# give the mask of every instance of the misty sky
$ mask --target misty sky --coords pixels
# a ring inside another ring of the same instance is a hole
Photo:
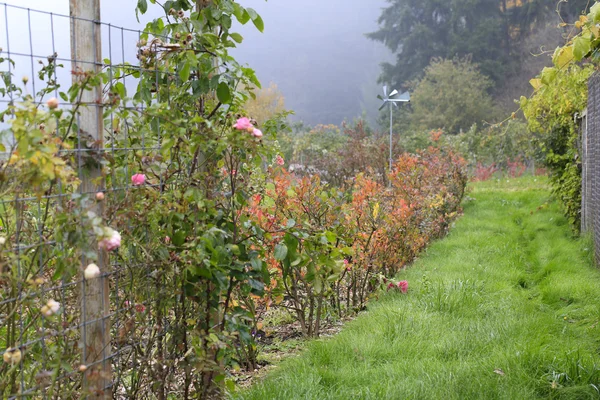
[[[379,63],[390,56],[382,46],[365,38],[363,34],[377,29],[376,20],[384,4],[383,0],[250,0],[240,0],[242,6],[255,8],[265,21],[265,31],[262,35],[250,24],[239,29],[246,39],[234,54],[241,62],[247,63],[256,70],[259,78],[266,87],[272,82],[278,85],[286,99],[286,107],[296,112],[296,118],[310,124],[323,123],[337,123],[359,117],[364,111],[372,122],[377,115],[379,86],[376,82],[379,71]],[[46,57],[55,49],[60,57],[69,58],[69,22],[67,18],[8,8],[3,3],[59,14],[69,15],[68,0],[0,0],[0,47],[7,50],[6,25],[8,25],[11,52]],[[101,0],[102,20],[115,26],[110,29],[103,27],[103,56],[118,62],[124,61],[135,62],[137,33],[121,31],[120,27],[142,29],[135,19],[134,8],[138,0]],[[24,56],[12,55],[18,65],[16,73],[32,76],[37,68],[36,60]],[[158,14],[158,10],[149,6],[150,13],[142,18],[142,24]],[[69,65],[65,65],[64,78],[68,80]],[[50,35],[53,23],[54,36]],[[33,79],[28,86],[36,84]]]

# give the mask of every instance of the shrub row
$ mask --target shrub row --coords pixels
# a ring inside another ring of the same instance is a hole
[[[465,163],[460,157],[432,147],[417,154],[402,154],[389,175],[390,187],[386,187],[364,172],[356,176],[346,190],[324,184],[318,175],[297,177],[281,169],[274,170],[273,179],[267,186],[264,195],[254,196],[249,210],[264,233],[261,240],[268,250],[266,255],[272,280],[267,289],[267,304],[275,304],[291,310],[305,335],[311,336],[318,335],[323,325],[323,316],[330,315],[340,317],[363,309],[369,296],[416,256],[429,241],[444,234],[459,208],[467,179]]]

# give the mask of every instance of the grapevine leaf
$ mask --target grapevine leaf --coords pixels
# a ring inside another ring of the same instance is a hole
[[[553,62],[556,67],[560,69],[564,68],[566,66],[573,61],[574,57],[573,52],[573,46],[565,46],[567,47],[558,48],[555,52],[553,58]]]
[[[575,38],[573,46],[573,53],[575,61],[580,61],[590,52],[591,48],[591,39],[582,37],[583,36],[579,36]]]

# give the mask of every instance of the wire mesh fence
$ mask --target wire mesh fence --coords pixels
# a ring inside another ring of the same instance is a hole
[[[110,248],[98,249],[93,238],[87,237],[88,228],[101,229],[96,221],[138,189],[128,178],[137,171],[106,169],[105,158],[132,158],[142,153],[145,161],[158,156],[161,126],[157,124],[153,134],[130,140],[127,130],[131,121],[121,119],[128,109],[133,117],[144,110],[131,102],[121,102],[118,96],[137,86],[139,72],[147,71],[137,61],[141,31],[99,22],[99,2],[72,2],[72,16],[61,15],[0,3],[0,19],[4,25],[0,38],[0,71],[3,83],[0,100],[4,153],[0,174],[0,243],[2,247],[0,270],[0,347],[4,352],[4,362],[0,367],[0,394],[2,398],[77,398],[86,396],[125,398],[145,398],[144,389],[153,385],[165,385],[166,375],[172,374],[176,359],[166,363],[165,340],[173,314],[156,300],[165,288],[163,278],[148,263],[141,246],[131,242],[119,252],[107,253]],[[43,149],[30,149],[41,173],[25,176],[18,175],[13,155],[22,153],[14,125],[9,129],[18,110],[6,111],[22,102],[33,121],[39,122],[40,146],[54,145],[60,160],[44,160]],[[134,214],[127,216],[108,215],[108,224],[117,231],[133,230],[136,223]],[[63,115],[37,113],[51,97],[59,99]],[[44,133],[54,130],[70,137],[75,145],[69,148],[64,140],[50,144]],[[88,280],[84,277],[89,264],[97,265],[101,275]],[[65,161],[69,167],[63,176],[51,177]],[[145,186],[159,192],[164,189],[160,180]],[[80,243],[86,251],[75,251],[73,242]],[[103,72],[104,80],[94,77]]]

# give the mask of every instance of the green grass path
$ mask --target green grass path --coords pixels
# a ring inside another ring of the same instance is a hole
[[[409,281],[409,294],[387,294],[370,304],[368,310],[350,323],[335,337],[313,341],[302,354],[287,360],[266,378],[248,390],[237,393],[233,397],[247,399],[542,399],[600,399],[600,272],[592,266],[587,240],[573,240],[568,224],[551,198],[544,179],[522,178],[516,180],[473,184],[464,203],[465,215],[456,222],[448,237],[433,244],[419,260],[397,277]]]

